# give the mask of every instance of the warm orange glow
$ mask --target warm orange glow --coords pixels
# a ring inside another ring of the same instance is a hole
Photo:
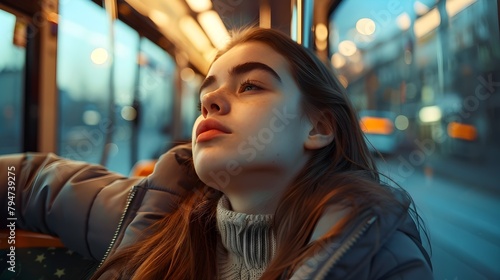
[[[392,133],[394,129],[394,126],[392,121],[386,118],[368,117],[363,117],[360,121],[360,125],[363,132],[369,134],[382,134],[386,135]]]
[[[420,38],[427,34],[431,31],[435,29],[439,26],[441,22],[441,18],[439,12],[437,8],[434,8],[426,14],[416,20],[414,24],[414,32],[417,38]]]
[[[451,122],[450,124],[449,122],[447,129],[448,135],[452,138],[460,139],[469,141],[473,141],[477,139],[477,132],[476,128],[472,125],[455,122]]]
[[[147,176],[153,173],[155,165],[157,161],[155,160],[141,160],[134,165],[131,171],[131,176]]]
[[[16,241],[15,246],[18,248],[48,247],[64,247],[63,243],[61,242],[59,238],[55,237],[45,234],[33,232],[26,230],[16,229]],[[8,248],[7,243],[10,232],[6,229],[0,231],[0,249],[4,250]]]

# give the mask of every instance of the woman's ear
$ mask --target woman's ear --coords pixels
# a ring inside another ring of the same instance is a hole
[[[328,113],[324,114],[321,114],[321,117],[315,120],[311,120],[311,128],[308,136],[304,144],[304,148],[312,150],[322,148],[330,144],[334,139],[334,133],[333,128],[331,125],[331,120],[332,116]]]

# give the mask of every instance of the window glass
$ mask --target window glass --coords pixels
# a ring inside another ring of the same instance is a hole
[[[137,72],[137,59],[140,40],[138,33],[127,25],[120,21],[115,21],[115,28],[114,79],[114,96],[113,100],[114,104],[110,110],[114,110],[114,125],[112,129],[112,135],[111,142],[107,144],[109,158],[107,164],[111,168],[121,172],[124,174],[128,174],[133,165],[135,160],[132,156],[136,148],[136,143],[133,141],[135,132],[134,123],[137,117],[137,113],[133,107],[134,93],[136,88]]]
[[[25,25],[19,21],[16,22],[16,16],[0,9],[0,28],[2,36],[0,42],[0,124],[0,137],[1,141],[0,150],[0,154],[4,154],[21,152],[23,148],[22,142],[23,116],[24,78],[25,64],[25,48],[22,42],[17,41],[23,38],[23,32],[25,29]],[[15,38],[15,32],[17,33]]]
[[[191,139],[193,126],[196,119],[201,113],[198,109],[199,101],[200,103],[199,90],[200,86],[204,78],[202,75],[196,73],[190,68],[187,67],[181,70],[180,75],[182,82],[181,110],[180,114],[181,114],[180,118],[182,130],[180,136],[182,140],[190,141]]]
[[[496,263],[500,253],[497,237],[500,233],[497,214],[500,210],[499,198],[500,142],[500,53],[498,12],[497,1],[479,0],[459,0],[379,1],[347,0],[340,3],[330,16],[329,49],[331,62],[359,113],[360,120],[371,149],[383,153],[385,160],[379,159],[379,168],[412,194],[430,231],[435,275],[435,279],[491,279],[500,276],[500,269]]]
[[[111,68],[112,56],[109,35],[109,23],[105,10],[91,1],[75,0],[60,2],[60,10],[57,67],[57,83],[59,91],[59,134],[58,153],[64,157],[96,163],[105,163],[109,169],[127,174],[132,166],[130,159],[133,114],[129,108],[132,104],[137,72],[136,60],[139,42],[139,36],[134,30],[117,20],[115,24],[114,64]],[[107,157],[103,155],[106,147]]]
[[[167,52],[146,38],[141,38],[141,50],[139,58],[140,70],[139,78],[138,99],[140,103],[140,109],[138,149],[138,160],[156,158],[169,147],[172,139],[173,119],[174,82],[176,66],[174,60],[169,56]]]
[[[111,65],[113,55],[110,51],[109,24],[105,10],[92,2],[80,0],[62,2],[60,8],[57,79],[60,96],[59,152],[63,156],[96,163],[105,163],[109,169],[127,174],[138,160],[156,158],[170,145],[173,116],[174,83],[175,63],[168,53],[146,38],[140,38],[137,32],[122,22],[115,21],[114,65]]]

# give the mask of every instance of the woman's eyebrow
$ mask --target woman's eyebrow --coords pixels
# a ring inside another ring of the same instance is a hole
[[[245,62],[247,63],[240,64],[235,66],[229,70],[229,75],[233,76],[234,75],[240,75],[255,70],[262,70],[267,72],[277,79],[280,83],[282,82],[281,77],[277,74],[278,73],[269,66],[263,63],[257,62]],[[206,77],[204,81],[202,83],[199,90],[199,94],[205,88],[209,86],[215,82],[216,81],[216,77],[212,75],[207,77]]]
[[[202,83],[199,90],[199,94],[201,94],[202,90],[207,87],[214,83],[216,80],[215,76],[210,76],[206,77],[204,81]]]
[[[269,66],[263,63],[257,62],[245,62],[247,63],[240,64],[233,67],[229,72],[230,75],[239,75],[255,70],[263,70],[267,72],[273,76],[281,83],[281,79],[280,77],[275,70],[274,70]]]

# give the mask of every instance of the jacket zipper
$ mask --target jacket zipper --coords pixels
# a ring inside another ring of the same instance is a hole
[[[104,262],[107,258],[112,249],[121,230],[122,225],[131,203],[136,193],[137,189],[135,185],[129,192],[124,210],[121,216],[116,230],[110,244],[103,257],[98,267],[99,268],[101,267]]]
[[[358,226],[356,230],[351,233],[348,239],[344,242],[342,244],[336,251],[325,263],[317,275],[316,279],[325,279],[326,275],[330,270],[349,249],[353,246],[363,233],[365,233],[368,228],[374,223],[377,218],[376,216],[370,216],[359,226]]]

